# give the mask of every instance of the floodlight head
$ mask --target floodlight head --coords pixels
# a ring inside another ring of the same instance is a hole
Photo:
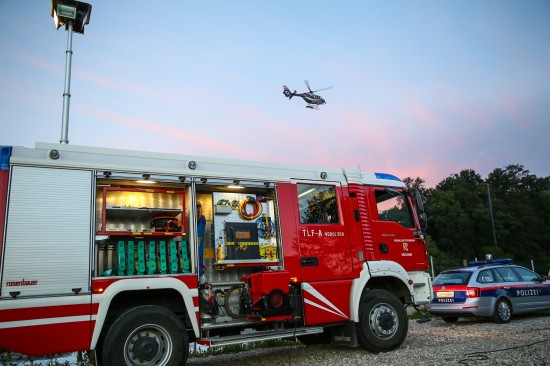
[[[77,33],[84,34],[84,28],[89,22],[92,8],[91,4],[73,0],[51,0],[51,15],[54,19],[54,24],[58,30],[63,24],[67,30],[69,21],[72,21],[73,25],[73,31]]]

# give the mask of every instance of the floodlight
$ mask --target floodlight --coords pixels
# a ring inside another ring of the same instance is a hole
[[[64,24],[68,34],[66,57],[65,80],[65,86],[63,96],[63,104],[62,127],[60,143],[64,144],[68,144],[68,125],[69,115],[70,93],[70,79],[72,56],[72,36],[73,32],[84,34],[84,29],[85,25],[89,24],[92,6],[90,4],[73,0],[51,0],[51,15],[57,30]]]
[[[70,23],[72,23],[73,31],[77,33],[84,34],[84,29],[85,25],[89,24],[92,6],[90,4],[78,1],[70,0],[51,0],[51,15],[54,19],[54,24],[58,30],[62,25],[65,25],[66,30],[69,30]]]

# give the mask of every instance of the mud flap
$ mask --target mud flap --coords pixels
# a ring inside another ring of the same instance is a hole
[[[339,326],[330,328],[331,344],[338,345],[353,347],[358,347],[356,328],[354,322],[347,322]]]

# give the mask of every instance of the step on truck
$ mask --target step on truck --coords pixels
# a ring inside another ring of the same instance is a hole
[[[337,343],[376,352],[390,351],[400,346],[408,333],[408,317],[405,307],[428,304],[432,291],[424,233],[426,218],[420,194],[391,174],[322,167],[312,167],[56,144],[37,143],[34,148],[1,146],[0,161],[0,349],[34,356],[87,350],[97,365],[185,365],[191,341],[211,347],[280,338],[294,338],[306,343]]]

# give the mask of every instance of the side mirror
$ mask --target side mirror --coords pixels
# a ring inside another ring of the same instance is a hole
[[[420,193],[417,189],[416,190],[415,188],[414,193],[416,204],[418,208],[419,214],[419,219],[421,228],[424,230],[428,227],[427,226],[428,221],[424,206],[425,199]]]
[[[415,190],[415,199],[420,213],[425,213],[424,205],[425,199],[420,193],[418,190]]]
[[[428,221],[427,216],[425,212],[423,212],[419,214],[419,219],[421,228],[424,230],[428,229],[427,228],[427,225]]]

